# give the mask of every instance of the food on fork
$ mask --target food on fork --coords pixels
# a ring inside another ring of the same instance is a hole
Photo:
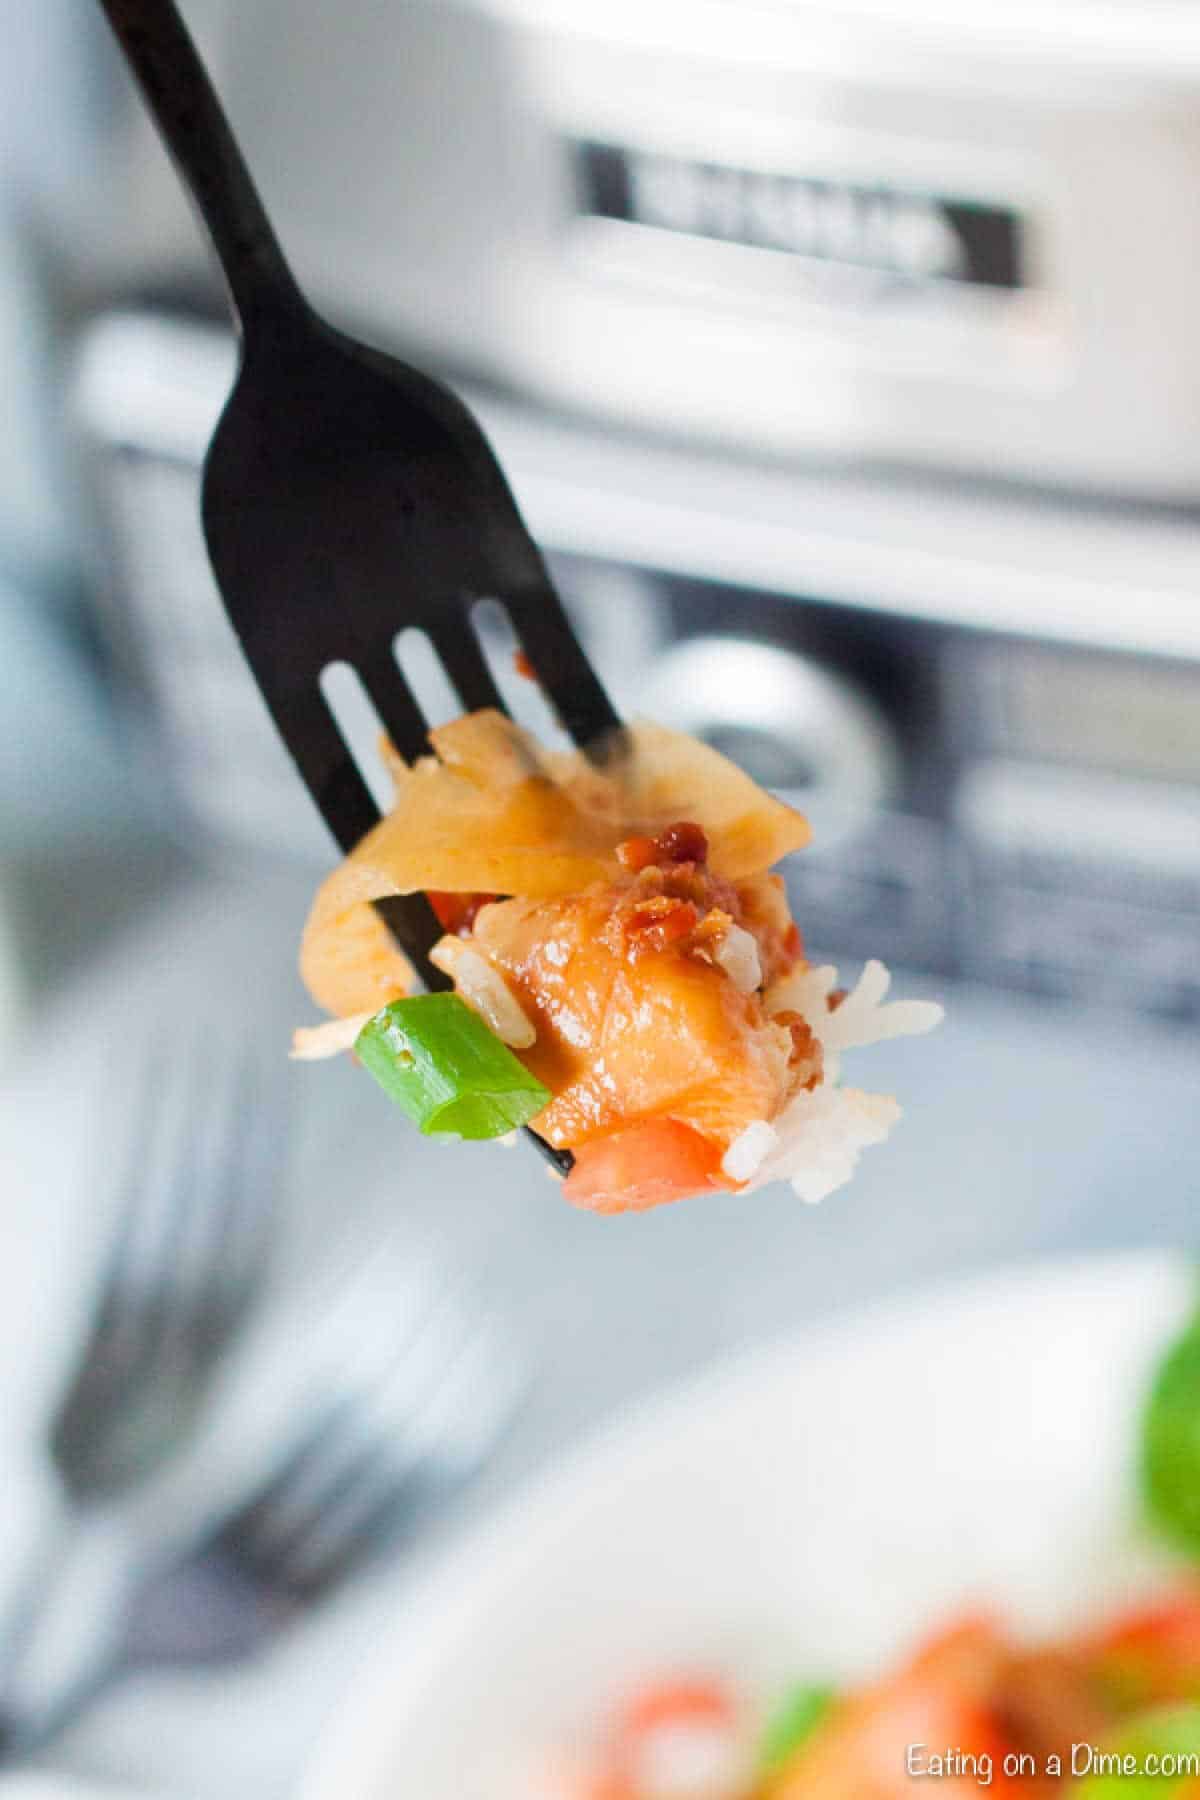
[[[918,1000],[887,1004],[888,972],[871,961],[850,993],[838,988],[835,969],[809,965],[774,862],[808,842],[808,823],[709,747],[653,724],[633,724],[623,750],[599,765],[577,752],[551,753],[499,712],[479,711],[429,733],[434,754],[409,767],[388,751],[395,804],[319,890],[304,935],[300,966],[312,996],[337,1019],[296,1033],[292,1054],[307,1059],[351,1049],[428,1135],[497,1138],[526,1123],[575,1160],[564,1189],[570,1201],[601,1212],[641,1209],[717,1187],[745,1191],[782,1178],[813,1202],[848,1180],[863,1148],[884,1139],[900,1112],[895,1100],[838,1084],[841,1054],[869,1041],[932,1029],[942,1009]],[[446,930],[430,959],[453,983],[453,994],[411,996],[415,976],[371,901],[424,891]]]

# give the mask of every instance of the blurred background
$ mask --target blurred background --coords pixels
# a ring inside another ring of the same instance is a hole
[[[847,1302],[1043,1250],[1194,1241],[1200,1003],[1200,249],[1200,31],[1190,7],[889,0],[340,0],[189,0],[185,8],[300,278],[333,319],[449,378],[479,412],[617,704],[701,735],[812,814],[816,842],[786,871],[811,955],[846,966],[882,955],[905,991],[945,998],[950,1021],[928,1044],[873,1052],[868,1085],[896,1088],[908,1118],[851,1190],[814,1213],[784,1190],[608,1221],[570,1212],[530,1158],[418,1145],[352,1068],[287,1069],[287,1036],[311,1014],[293,969],[299,927],[332,850],[272,731],[216,599],[198,527],[198,466],[231,378],[236,350],[207,252],[92,4],[8,4],[0,31],[0,1119],[6,1490],[0,1505],[0,1738],[31,1760],[173,1795],[285,1794],[376,1621],[393,1616],[433,1547],[578,1436],[666,1378]],[[36,1621],[30,1574],[55,1593],[53,1631]],[[83,1707],[89,1669],[121,1670]]]

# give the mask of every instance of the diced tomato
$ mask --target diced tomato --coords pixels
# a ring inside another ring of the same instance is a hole
[[[986,1620],[971,1617],[936,1636],[894,1676],[840,1703],[811,1741],[800,1748],[793,1764],[769,1783],[770,1800],[913,1800],[914,1777],[905,1765],[909,1746],[923,1746],[926,1759],[954,1752],[959,1762],[942,1768],[931,1784],[940,1797],[979,1794],[979,1774],[990,1764],[990,1789],[1013,1792],[1022,1784],[1003,1773],[1004,1756],[1009,1749],[987,1702],[1004,1654],[1004,1643]]]
[[[920,1643],[907,1664],[907,1674],[912,1677],[945,1681],[971,1697],[991,1691],[997,1673],[1007,1659],[1008,1649],[1000,1628],[991,1614],[983,1610],[967,1610],[943,1624]]]
[[[660,896],[633,908],[624,922],[624,937],[635,955],[639,950],[661,951],[689,936],[695,929],[698,922],[698,912],[694,904],[682,899]]]
[[[666,1795],[710,1800],[744,1794],[749,1768],[736,1702],[725,1686],[713,1679],[682,1679],[658,1681],[633,1694],[619,1711],[611,1727],[607,1764],[615,1783],[624,1780],[640,1800],[663,1800]],[[681,1779],[680,1762],[687,1773]]]
[[[616,857],[622,868],[631,873],[637,873],[653,864],[657,849],[657,839],[643,835],[632,837],[623,841],[616,846]]]
[[[552,1791],[555,1800],[647,1800],[644,1778],[646,1761],[653,1763],[657,1734],[673,1737],[679,1733],[711,1736],[718,1751],[735,1744],[738,1724],[737,1705],[728,1690],[716,1680],[699,1678],[658,1680],[634,1692],[616,1711],[606,1730],[603,1744],[590,1764],[557,1771]]]
[[[638,1691],[625,1704],[619,1716],[619,1736],[626,1741],[667,1724],[694,1723],[721,1725],[731,1724],[736,1716],[736,1706],[728,1690],[716,1680],[694,1679],[657,1682]]]
[[[1168,1701],[1200,1699],[1200,1592],[1192,1591],[1138,1608],[1128,1613],[1086,1648],[1094,1653],[1094,1667],[1107,1696],[1120,1707],[1136,1708]]]
[[[691,821],[679,821],[668,826],[656,836],[634,836],[618,844],[616,848],[617,861],[629,872],[636,873],[652,865],[665,866],[684,864],[704,865],[707,861],[709,850],[708,839],[702,827]]]
[[[455,935],[464,935],[469,933],[481,908],[494,900],[497,896],[480,893],[462,893],[438,891],[430,891],[426,896],[435,915],[446,932]]]
[[[645,1121],[585,1143],[575,1151],[575,1163],[563,1186],[566,1198],[575,1205],[602,1213],[647,1209],[715,1188],[728,1188],[733,1185],[721,1173],[722,1148],[690,1126],[669,1117]]]
[[[709,853],[708,839],[702,827],[694,821],[679,821],[667,827],[660,833],[657,841],[661,859],[668,864],[686,863],[705,864]]]

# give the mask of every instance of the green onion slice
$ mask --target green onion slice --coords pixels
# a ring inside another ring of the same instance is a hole
[[[423,1133],[477,1140],[499,1137],[527,1123],[551,1101],[551,1094],[456,994],[436,993],[397,1000],[372,1017],[355,1040],[355,1053],[387,1094],[413,1118]]]
[[[1125,1725],[1118,1736],[1102,1748],[1080,1745],[1072,1753],[1072,1771],[1086,1777],[1078,1789],[1080,1800],[1167,1800],[1169,1796],[1200,1792],[1200,1708],[1185,1706],[1151,1711]]]
[[[762,1775],[772,1775],[780,1772],[812,1734],[828,1713],[836,1697],[835,1690],[828,1685],[798,1684],[789,1690],[768,1717],[759,1747],[758,1766]]]
[[[1200,1316],[1171,1345],[1159,1365],[1143,1415],[1141,1438],[1141,1464],[1142,1484],[1148,1508],[1159,1529],[1181,1547],[1196,1555],[1200,1550]]]

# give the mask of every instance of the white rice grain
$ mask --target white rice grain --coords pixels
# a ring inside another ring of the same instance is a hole
[[[796,1011],[817,1037],[823,1040],[829,1016],[828,998],[836,986],[837,970],[831,964],[800,968],[781,978],[773,984],[764,997],[766,1010],[771,1017],[783,1011]]]
[[[478,1014],[501,1041],[513,1049],[527,1049],[536,1042],[536,1030],[500,973],[482,955],[459,938],[448,935],[439,940],[430,953],[430,962],[452,978],[459,997]]]
[[[764,1120],[751,1122],[727,1148],[721,1163],[722,1172],[731,1179],[740,1183],[750,1181],[779,1144],[778,1133],[773,1125]]]
[[[922,1034],[935,1028],[944,1018],[944,1009],[935,1002],[908,1000],[883,1004],[890,985],[890,973],[883,964],[873,959],[866,964],[857,983],[831,1012],[827,1003],[837,983],[837,970],[829,965],[805,968],[780,978],[765,995],[766,1010],[772,1016],[789,1009],[798,1012],[821,1042],[828,1058],[836,1057],[845,1050],[901,1036]]]
[[[823,1086],[796,1094],[773,1123],[778,1146],[760,1163],[751,1185],[755,1189],[777,1180],[788,1180],[802,1200],[814,1205],[851,1179],[863,1149],[883,1141],[902,1114],[898,1103],[890,1096],[866,1093],[857,1089]]]
[[[740,993],[747,995],[754,992],[761,986],[763,977],[757,940],[743,927],[732,923],[723,934],[713,953],[714,962],[724,970]]]
[[[834,1011],[829,1013],[820,1033],[827,1051],[836,1055],[846,1050],[904,1035],[918,1035],[934,1029],[944,1018],[944,1009],[936,1003],[911,1000],[882,1004],[890,986],[890,974],[882,963],[872,960],[865,965],[858,982]]]

